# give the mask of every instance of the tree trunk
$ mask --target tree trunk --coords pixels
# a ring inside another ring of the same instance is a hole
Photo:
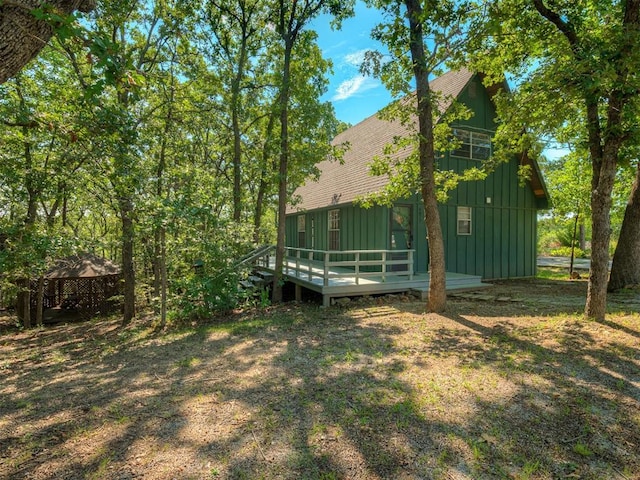
[[[586,230],[584,220],[580,223],[579,228],[579,246],[582,251],[586,251]]]
[[[254,217],[254,243],[258,244],[262,243],[262,239],[261,230],[263,210],[264,206],[263,204],[268,185],[267,179],[267,175],[269,164],[272,131],[274,127],[276,117],[274,113],[270,113],[269,120],[266,129],[264,143],[262,151],[262,165],[258,189],[257,193]]]
[[[25,140],[24,147],[24,151],[26,166],[25,185],[28,197],[27,214],[24,224],[31,225],[35,224],[37,217],[37,213],[38,191],[36,187],[36,182],[33,171],[33,165],[29,142]],[[25,132],[25,137],[26,139],[27,132]]]
[[[36,185],[37,183],[34,171],[33,158],[31,151],[31,143],[29,137],[30,125],[23,125],[22,128],[24,154],[25,168],[25,187],[28,196],[27,213],[25,220],[25,225],[31,225],[35,224],[37,215],[37,207],[39,191]],[[22,93],[22,89],[19,80],[17,83],[17,92],[20,98],[20,111],[21,115],[28,116],[30,113]]]
[[[153,296],[157,299],[161,294],[161,287],[162,279],[160,262],[161,264],[161,233],[162,227],[155,227],[154,232],[153,258],[152,262],[153,280]]]
[[[287,37],[285,41],[282,84],[282,88],[280,98],[280,119],[281,123],[280,146],[281,150],[280,154],[278,186],[278,203],[277,226],[276,259],[274,281],[272,295],[272,302],[277,303],[282,302],[283,298],[282,284],[283,278],[283,268],[285,249],[285,239],[286,225],[285,221],[287,200],[287,173],[289,156],[288,135],[288,113],[290,70],[293,41],[291,37]]]
[[[262,169],[257,192],[255,212],[254,213],[254,243],[257,245],[262,243],[262,236],[261,232],[263,209],[263,204],[267,186],[266,177],[266,167]]]
[[[22,322],[23,327],[26,329],[31,328],[30,298],[30,282],[28,279],[18,280],[17,284],[19,291],[17,297],[16,310],[19,318]]]
[[[241,37],[240,53],[236,75],[232,83],[232,125],[234,141],[233,158],[233,176],[234,180],[233,197],[233,218],[235,222],[240,222],[242,210],[241,180],[242,168],[241,164],[242,160],[242,143],[241,145],[242,133],[240,127],[240,111],[241,103],[240,99],[241,87],[241,82],[244,75],[244,65],[246,60],[247,50],[247,43],[246,26],[243,24],[243,31]]]
[[[0,85],[16,74],[47,44],[53,33],[53,29],[46,21],[38,20],[32,12],[33,9],[41,7],[44,2],[40,0],[22,0],[18,1],[0,1]],[[45,2],[55,7],[56,13],[69,14],[76,10],[87,12],[95,8],[95,0],[50,0]]]
[[[133,204],[131,199],[127,197],[120,199],[120,211],[122,226],[122,264],[124,284],[124,295],[123,326],[128,325],[135,316],[135,273],[133,256],[134,250],[134,233],[133,210]]]
[[[161,281],[161,320],[160,324],[162,329],[166,325],[167,309],[167,279],[166,246],[166,230],[163,226],[160,233],[160,244],[161,246],[160,251],[161,255],[160,259]]]
[[[609,272],[610,217],[610,210],[612,201],[611,197],[616,171],[617,149],[615,155],[610,151],[604,153],[601,164],[594,162],[594,181],[597,185],[592,192],[591,204],[592,212],[592,244],[591,265],[585,310],[585,316],[599,321],[605,319],[607,300],[607,288]]]
[[[425,213],[425,219],[428,235],[430,282],[427,309],[433,312],[440,312],[446,309],[446,276],[444,242],[440,220],[436,194],[435,176],[435,157],[431,95],[426,64],[423,33],[421,21],[422,15],[422,8],[419,0],[405,0],[410,27],[410,35],[411,53],[416,81],[419,125],[419,158],[421,177],[421,190]]]
[[[44,277],[40,276],[38,280],[37,298],[36,319],[36,326],[43,326],[44,292]]]
[[[640,164],[639,164],[629,200],[627,205],[617,246],[614,254],[608,288],[609,291],[615,291],[633,285],[640,285]]]
[[[574,269],[575,251],[577,235],[578,224],[580,219],[579,206],[576,215],[574,222],[574,226],[572,235],[571,244],[570,267],[569,275],[572,279]]]

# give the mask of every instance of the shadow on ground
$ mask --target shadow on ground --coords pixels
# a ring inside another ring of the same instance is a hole
[[[551,313],[533,317],[508,311],[500,303],[452,301],[447,315],[423,315],[420,302],[354,305],[345,310],[297,304],[248,313],[226,320],[159,334],[143,320],[126,329],[118,328],[116,320],[103,320],[0,335],[0,478],[237,479],[271,478],[312,479],[525,478],[640,478],[640,376],[639,324],[637,314],[618,314],[601,323],[577,321],[556,304]]]

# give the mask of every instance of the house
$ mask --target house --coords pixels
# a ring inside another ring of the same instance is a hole
[[[286,220],[286,245],[292,249],[322,251],[388,251],[387,259],[408,257],[394,256],[393,251],[410,252],[413,266],[401,265],[394,268],[408,269],[417,274],[428,271],[428,249],[422,201],[419,195],[397,201],[390,207],[385,206],[361,207],[354,201],[367,193],[379,191],[389,182],[387,176],[371,176],[369,166],[375,156],[383,154],[384,146],[393,142],[394,137],[406,135],[407,129],[398,122],[383,120],[374,115],[339,134],[333,142],[337,145],[347,142],[350,146],[341,162],[326,160],[319,164],[320,175],[317,180],[310,179],[295,191],[296,204],[288,206]],[[536,272],[537,212],[548,207],[548,195],[537,164],[525,156],[518,158],[514,157],[510,162],[501,164],[485,180],[460,183],[449,195],[448,201],[439,206],[445,244],[447,272],[479,276],[483,279],[497,279],[534,276]],[[485,88],[481,75],[462,69],[449,72],[431,82],[432,89],[463,103],[472,110],[473,116],[454,125],[454,132],[463,143],[457,150],[443,153],[439,161],[440,169],[459,171],[476,166],[491,155],[491,138],[496,129],[496,111],[492,98],[498,88]],[[520,162],[528,162],[533,173],[525,185],[521,185],[517,174]],[[408,155],[408,147],[394,154],[400,159]]]

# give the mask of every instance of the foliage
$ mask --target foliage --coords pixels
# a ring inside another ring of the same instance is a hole
[[[262,243],[274,241],[279,178],[276,160],[281,152],[279,107],[283,45],[271,22],[273,1],[257,0],[182,2],[172,1],[132,2],[125,0],[100,4],[93,14],[64,16],[43,7],[34,14],[55,25],[56,39],[19,77],[0,86],[0,238],[9,237],[8,247],[1,250],[3,281],[39,274],[50,260],[70,251],[91,251],[127,266],[137,302],[173,308],[177,315],[205,317],[216,308],[228,309],[241,300],[236,281],[242,273],[232,268],[234,260],[253,248],[251,240]],[[292,51],[289,116],[289,155],[287,196],[316,169],[313,165],[330,154],[339,158],[339,149],[332,150],[328,142],[340,128],[330,104],[319,101],[327,86],[326,73],[330,66],[319,51],[314,33],[301,27],[298,40]],[[339,2],[319,2],[320,8],[337,14]],[[205,271],[197,276],[191,266],[196,259],[205,262]],[[243,58],[240,31],[248,28]],[[168,296],[163,299],[161,285],[168,286]]]
[[[560,247],[554,248],[549,251],[549,255],[553,256],[564,257],[571,257],[572,253],[572,248],[568,246],[564,246]],[[587,253],[582,250],[578,247],[574,247],[573,254],[574,258],[587,258]]]
[[[608,252],[611,240],[610,213],[617,168],[625,163],[624,158],[640,142],[640,132],[637,121],[639,103],[636,93],[640,85],[635,73],[640,65],[640,10],[637,2],[575,2],[571,1],[545,2],[541,0],[502,0],[489,5],[489,17],[476,23],[474,42],[470,47],[476,67],[498,80],[504,78],[505,71],[518,79],[517,90],[504,95],[498,105],[498,113],[505,126],[513,132],[530,132],[535,135],[569,143],[576,153],[587,152],[591,166],[592,266],[585,310],[585,316],[603,319],[606,311],[606,294],[608,274]]]

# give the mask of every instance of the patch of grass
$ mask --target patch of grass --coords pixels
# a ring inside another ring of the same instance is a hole
[[[417,419],[421,418],[419,413],[419,409],[415,402],[411,399],[407,399],[394,404],[391,409],[392,413],[394,414],[396,425],[399,429],[404,429],[415,423]]]
[[[359,356],[357,351],[347,350],[347,351],[344,355],[344,361],[348,363],[350,363],[354,362],[358,360]]]
[[[99,461],[95,471],[88,473],[85,478],[89,480],[96,480],[109,478],[109,467],[113,459],[111,454],[104,455],[104,453],[100,453],[101,457]]]
[[[310,435],[313,436],[318,435],[322,435],[326,433],[328,429],[326,424],[320,423],[314,423],[310,431]]]
[[[536,473],[538,473],[541,469],[541,463],[537,460],[532,461],[527,461],[522,467],[521,471],[514,476],[518,480],[529,480],[534,477]]]
[[[480,440],[470,440],[469,444],[474,461],[480,465],[484,463],[486,457],[489,452],[489,448],[488,444],[484,441]]]
[[[125,414],[125,409],[122,403],[116,401],[108,406],[107,411],[109,416],[115,420],[118,423],[122,424],[130,422],[130,417]]]
[[[197,357],[191,356],[182,359],[176,362],[176,366],[187,369],[188,368],[192,368],[197,366],[201,364],[202,360]]]
[[[573,451],[579,455],[586,457],[592,456],[594,454],[593,452],[589,447],[589,446],[581,442],[577,442],[573,447]]]
[[[321,472],[318,477],[318,480],[338,480],[340,477],[334,472]]]
[[[566,268],[546,267],[539,267],[536,274],[536,278],[545,280],[568,281],[570,280],[568,271]]]
[[[66,354],[62,351],[58,349],[57,349],[53,351],[51,355],[51,359],[53,363],[58,364],[64,363],[67,359],[68,358]]]

